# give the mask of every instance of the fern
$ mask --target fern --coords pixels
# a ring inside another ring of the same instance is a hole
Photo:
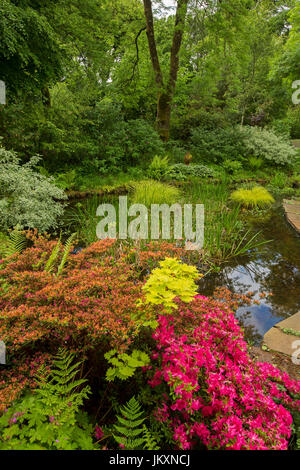
[[[160,448],[157,443],[150,431],[149,431],[145,425],[143,427],[144,449],[147,450],[159,450]]]
[[[117,416],[118,425],[114,425],[115,430],[120,434],[118,435],[113,434],[113,435],[117,443],[126,448],[126,450],[138,450],[143,448],[145,442],[143,434],[144,430],[142,425],[146,419],[142,416],[144,414],[138,401],[133,396],[122,409],[121,407],[121,416]]]
[[[44,369],[40,370],[37,376],[37,389],[7,411],[0,419],[0,450],[13,449],[39,449],[59,450],[81,449],[88,450],[93,448],[92,436],[93,428],[89,423],[85,414],[80,412],[80,408],[90,392],[89,387],[82,387],[86,380],[75,378],[79,371],[80,362],[73,364],[74,355],[60,349],[55,359],[53,368],[50,373],[46,373]]]
[[[57,272],[57,276],[61,275],[62,272],[66,263],[70,252],[72,247],[72,244],[76,236],[76,233],[73,233],[68,239],[65,244],[64,250],[63,254],[62,259],[58,268]]]
[[[44,270],[49,273],[52,273],[54,269],[55,264],[57,261],[59,257],[62,246],[61,239],[61,235],[57,243],[53,249],[49,258],[45,266]],[[56,276],[58,277],[62,272],[67,261],[70,252],[72,247],[72,244],[76,236],[75,232],[74,234],[73,234],[69,237],[64,246],[64,250],[63,253],[62,258],[58,267],[57,270]]]
[[[45,266],[44,270],[49,273],[50,273],[53,271],[55,263],[58,258],[61,246],[61,236],[53,249],[49,258]]]
[[[24,232],[16,229],[15,229],[10,233],[10,237],[7,243],[7,246],[4,251],[4,256],[7,257],[11,256],[15,254],[20,253],[26,248],[27,241]]]

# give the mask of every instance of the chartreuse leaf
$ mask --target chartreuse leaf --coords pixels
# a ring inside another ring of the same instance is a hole
[[[123,380],[133,376],[137,368],[146,366],[150,362],[150,358],[144,351],[134,350],[131,355],[127,353],[118,353],[115,349],[105,354],[105,358],[107,359],[108,363],[112,365],[107,371],[106,376],[106,380],[112,381],[116,378]]]
[[[202,277],[194,266],[190,266],[181,262],[175,258],[167,258],[160,262],[160,267],[153,270],[148,280],[143,288],[146,297],[145,302],[146,304],[163,305],[168,312],[171,312],[172,308],[178,309],[178,305],[173,301],[176,297],[187,303],[191,301],[197,293],[197,287],[194,281]]]

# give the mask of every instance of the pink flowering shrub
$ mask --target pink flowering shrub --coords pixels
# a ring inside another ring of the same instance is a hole
[[[158,407],[155,413],[156,419],[171,432],[174,440],[180,449],[194,449],[201,445],[211,449],[261,449],[287,449],[291,433],[292,417],[289,410],[300,410],[300,382],[294,381],[271,365],[263,363],[254,363],[247,351],[247,346],[241,329],[229,306],[211,298],[198,296],[188,305],[180,304],[180,309],[171,316],[160,316],[158,329],[153,334],[156,344],[157,350],[153,355],[153,366],[148,368],[153,373],[149,383],[158,393]]]

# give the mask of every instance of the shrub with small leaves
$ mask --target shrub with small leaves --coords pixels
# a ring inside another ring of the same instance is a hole
[[[173,180],[180,181],[184,181],[191,178],[211,178],[215,176],[214,170],[205,165],[199,164],[195,164],[187,165],[179,163],[170,167],[168,175],[168,178]]]
[[[29,162],[23,165],[20,164],[20,160],[14,152],[4,150],[0,147],[0,225],[5,229],[17,226],[20,228],[35,228],[42,232],[57,227],[59,218],[63,215],[63,205],[60,201],[67,198],[63,190],[55,186],[53,178],[49,178],[35,171],[34,168],[40,159],[36,156],[31,158]]]

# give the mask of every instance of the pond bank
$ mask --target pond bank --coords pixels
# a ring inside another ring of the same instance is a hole
[[[260,347],[256,346],[251,346],[249,351],[252,358],[257,362],[265,362],[271,364],[290,375],[290,377],[296,380],[300,380],[300,366],[293,363],[290,357],[284,354],[276,352],[264,351]]]
[[[291,226],[300,234],[300,201],[294,200],[283,200],[283,205],[286,217]]]
[[[124,184],[113,186],[104,186],[97,189],[90,189],[81,191],[79,190],[71,190],[65,191],[69,201],[76,200],[84,199],[95,196],[116,195],[114,196],[122,195],[126,195],[131,190],[133,185],[140,180],[136,180]],[[264,179],[258,178],[245,178],[237,180],[232,179],[228,186],[233,187],[238,184],[251,183],[255,182],[258,184],[264,185],[268,182]],[[171,181],[167,181],[168,184],[179,187],[183,187],[189,184],[189,181],[177,181],[173,180]],[[217,178],[210,178],[209,183],[217,185],[223,182],[222,180]],[[199,183],[202,181],[199,179]],[[205,180],[205,185],[207,182]]]
[[[299,312],[284,320],[275,324],[264,336],[263,342],[264,346],[270,350],[282,353],[290,357],[295,353],[295,348],[296,342],[300,342],[300,310]]]

